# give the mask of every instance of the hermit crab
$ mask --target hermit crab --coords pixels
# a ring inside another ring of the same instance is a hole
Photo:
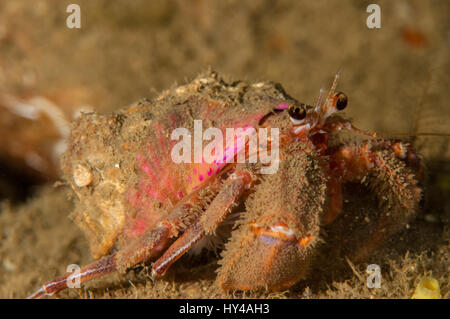
[[[223,244],[216,282],[225,291],[266,289],[273,291],[287,289],[306,276],[309,264],[322,240],[319,234],[322,226],[331,224],[342,213],[343,197],[342,187],[345,183],[358,182],[368,185],[379,202],[377,220],[372,220],[368,238],[354,252],[354,260],[361,260],[382,244],[384,239],[401,229],[416,213],[421,197],[422,161],[420,155],[408,144],[398,140],[378,138],[376,133],[359,130],[338,113],[348,104],[347,95],[335,91],[340,74],[336,75],[329,92],[322,90],[314,106],[300,103],[286,94],[281,85],[269,82],[247,83],[239,81],[227,83],[215,72],[211,71],[201,75],[188,84],[165,91],[152,101],[143,100],[110,115],[86,113],[74,122],[67,150],[62,159],[62,169],[77,198],[77,207],[71,216],[86,235],[95,261],[76,272],[66,274],[48,282],[29,297],[36,298],[57,293],[76,280],[84,282],[115,271],[123,272],[138,264],[151,263],[152,277],[162,276],[183,254]],[[348,132],[359,138],[339,139],[341,132]],[[201,120],[200,133],[204,133],[200,142],[194,138]],[[190,142],[181,147],[181,136]],[[232,228],[227,233],[222,230],[231,224]],[[230,137],[226,134],[231,129],[236,133]]]

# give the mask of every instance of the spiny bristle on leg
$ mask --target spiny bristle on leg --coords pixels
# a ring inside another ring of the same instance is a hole
[[[230,236],[236,222],[240,218],[241,214],[240,212],[236,212],[228,215],[224,221],[220,225],[216,231],[214,235],[206,235],[195,245],[187,252],[187,256],[190,258],[196,257],[200,255],[204,252],[209,251],[217,253],[224,248],[225,243]]]

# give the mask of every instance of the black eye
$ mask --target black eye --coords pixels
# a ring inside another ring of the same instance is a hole
[[[296,120],[301,120],[305,118],[306,114],[306,109],[305,111],[304,105],[292,105],[288,110],[290,117]]]
[[[347,106],[348,100],[347,96],[342,92],[340,92],[336,94],[337,99],[336,103],[336,107],[338,110],[342,110]]]

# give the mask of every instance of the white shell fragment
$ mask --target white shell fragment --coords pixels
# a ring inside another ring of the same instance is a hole
[[[73,173],[73,177],[75,185],[79,187],[83,187],[87,186],[91,184],[93,177],[92,175],[91,170],[80,164],[79,164],[75,166]]]

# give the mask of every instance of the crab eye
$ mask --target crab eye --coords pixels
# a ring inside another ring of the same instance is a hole
[[[340,92],[336,94],[337,101],[336,102],[336,107],[338,110],[342,110],[347,106],[348,100],[347,95],[342,92]]]
[[[304,105],[293,105],[289,108],[288,112],[291,118],[295,120],[302,120],[304,119],[306,115],[306,111],[304,107]]]

